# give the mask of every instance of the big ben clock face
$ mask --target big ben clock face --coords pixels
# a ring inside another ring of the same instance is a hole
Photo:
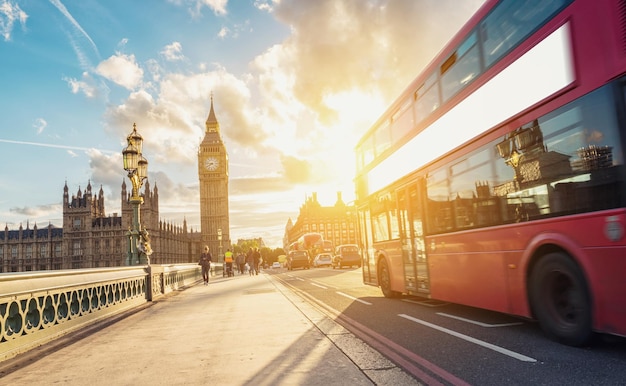
[[[204,165],[206,169],[210,171],[214,171],[218,168],[219,164],[219,160],[217,158],[213,157],[209,157],[204,161]]]

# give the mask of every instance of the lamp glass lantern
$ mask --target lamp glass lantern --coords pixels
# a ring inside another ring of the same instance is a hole
[[[133,124],[133,130],[126,139],[129,144],[133,144],[136,148],[139,154],[143,153],[142,152],[143,137],[137,132],[136,128],[136,124]]]
[[[140,179],[148,178],[147,177],[148,161],[141,155],[140,155],[137,166],[137,173]]]
[[[139,160],[139,153],[136,147],[132,143],[128,143],[130,144],[123,150],[123,159],[124,169],[129,172],[138,168]]]

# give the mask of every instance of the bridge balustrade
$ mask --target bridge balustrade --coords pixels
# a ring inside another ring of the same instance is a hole
[[[202,280],[199,266],[195,264],[184,265],[159,265],[90,269],[84,269],[11,273],[0,273],[0,361],[6,360],[75,330],[154,300],[161,296]]]

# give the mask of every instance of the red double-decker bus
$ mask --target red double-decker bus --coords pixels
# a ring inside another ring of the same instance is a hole
[[[317,254],[322,252],[325,244],[323,238],[322,234],[315,232],[310,232],[304,234],[295,242],[288,248],[291,250],[306,250],[309,254],[310,259],[313,259]]]
[[[582,345],[596,332],[626,336],[626,206],[624,151],[626,122],[626,8],[624,1],[569,0],[488,0],[387,110],[357,144],[356,206],[363,253],[363,281],[381,288],[386,297],[411,294],[537,319],[548,336],[565,344]]]

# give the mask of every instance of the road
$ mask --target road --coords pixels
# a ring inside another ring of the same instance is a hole
[[[589,347],[573,348],[548,340],[536,323],[507,315],[463,306],[407,296],[397,299],[384,298],[379,288],[362,285],[361,269],[342,269],[321,268],[289,271],[282,269],[265,270],[293,291],[315,305],[411,374],[429,384],[454,385],[626,385],[626,339],[604,336],[600,337]]]

